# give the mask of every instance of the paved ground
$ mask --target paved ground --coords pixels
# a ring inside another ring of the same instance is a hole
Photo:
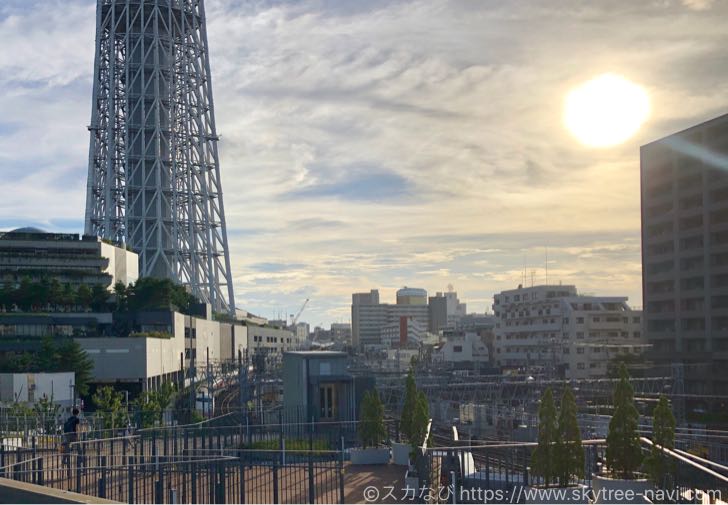
[[[344,481],[345,487],[345,503],[405,503],[404,496],[404,478],[406,467],[393,465],[354,465],[346,464]]]

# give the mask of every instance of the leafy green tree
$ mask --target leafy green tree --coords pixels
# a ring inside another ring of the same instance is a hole
[[[33,367],[34,371],[41,372],[53,372],[58,371],[59,366],[63,364],[60,360],[54,340],[51,336],[45,336],[42,338],[40,351],[35,354]]]
[[[93,311],[100,312],[106,310],[109,297],[109,293],[106,288],[98,284],[94,284],[91,290],[91,296],[89,304]]]
[[[132,404],[136,412],[137,420],[140,427],[145,428],[153,427],[158,417],[160,409],[152,392],[148,391],[143,391],[133,402]]]
[[[101,420],[104,429],[116,429],[125,426],[125,409],[123,403],[124,396],[121,392],[115,391],[111,386],[105,386],[96,391],[92,397],[93,402],[97,407],[96,413]]]
[[[413,446],[413,448],[423,446],[426,441],[428,424],[430,419],[428,402],[426,396],[419,390],[417,394],[411,422],[411,433],[410,442]]]
[[[57,422],[59,418],[60,404],[53,401],[53,397],[49,398],[44,394],[35,404],[33,407],[33,413],[35,416],[37,421],[44,431],[46,433],[55,433],[57,426]]]
[[[400,418],[399,432],[406,437],[408,441],[412,442],[412,420],[417,399],[417,390],[414,375],[414,368],[410,367],[406,380],[405,387],[405,397]]]
[[[371,390],[366,392],[362,401],[361,408],[360,423],[358,429],[363,447],[378,446],[386,437],[386,430],[384,424],[384,407],[376,390]]]
[[[72,286],[68,283],[63,285],[61,296],[61,305],[73,305],[75,301],[75,292]]]
[[[158,410],[158,416],[161,424],[163,420],[163,413],[172,403],[176,394],[176,388],[174,384],[168,381],[163,383],[159,389],[153,393],[154,400],[156,403]]]
[[[584,478],[584,455],[579,427],[577,419],[577,410],[575,397],[571,388],[567,386],[564,391],[561,400],[559,412],[558,432],[555,457],[559,483],[560,487],[568,487],[575,478]]]
[[[31,281],[29,277],[23,277],[21,280],[19,285],[14,294],[15,298],[15,302],[22,311],[30,311],[32,304],[32,297],[33,297]]]
[[[63,305],[63,288],[59,281],[55,278],[50,280],[49,291],[49,303],[56,305]]]
[[[114,295],[116,296],[116,311],[128,311],[128,291],[126,286],[121,282],[117,282],[113,288]]]
[[[84,284],[78,285],[75,295],[75,303],[83,307],[90,307],[92,300],[92,292],[88,285]]]
[[[77,393],[82,396],[88,395],[88,384],[92,381],[93,362],[88,355],[74,339],[67,339],[60,344],[58,348],[58,371],[73,371],[75,374],[75,385]]]
[[[606,458],[608,468],[622,479],[631,479],[641,464],[643,459],[638,432],[639,413],[634,402],[634,392],[629,380],[629,375],[623,363],[620,368],[620,379],[615,388],[613,396],[614,410],[609,425],[607,440]]]
[[[545,391],[541,399],[538,412],[538,443],[532,454],[531,461],[532,470],[534,475],[542,477],[546,486],[550,485],[554,482],[558,472],[558,466],[556,460],[557,453],[556,448],[560,443],[560,435],[557,424],[557,413],[551,388],[549,387]]]
[[[674,449],[674,444],[676,421],[666,397],[662,395],[653,413],[653,428],[652,439],[653,445],[650,452],[645,461],[648,472],[651,478],[656,485],[666,488],[671,486],[670,480],[674,470],[674,465],[673,460],[665,455],[664,449],[670,450]]]

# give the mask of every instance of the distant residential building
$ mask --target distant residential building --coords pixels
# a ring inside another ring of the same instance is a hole
[[[378,290],[374,289],[367,293],[356,293],[352,295],[352,345],[355,347],[365,347],[375,345],[379,345],[381,328],[385,323],[385,315],[384,308],[379,302],[379,294]]]
[[[300,348],[302,343],[292,331],[268,326],[264,326],[248,325],[248,346],[249,352],[261,352],[278,358],[282,357],[283,353],[289,351],[294,351]]]
[[[658,373],[671,374],[674,363],[683,368],[685,393],[728,395],[728,290],[728,173],[726,169],[728,157],[728,113],[643,146],[641,150],[642,277],[646,337],[651,346],[649,357],[659,368]]]
[[[493,308],[497,321],[495,331],[495,360],[497,365],[507,369],[540,370],[558,372],[568,378],[596,378],[606,376],[608,363],[620,354],[642,354],[645,348],[641,332],[641,312],[630,308],[625,297],[581,296],[574,286],[555,286],[543,285],[504,291],[495,295]]]
[[[303,342],[309,338],[310,330],[310,325],[305,322],[300,322],[296,324],[295,329],[296,338],[297,338],[299,342]]]
[[[437,292],[435,297],[430,297],[428,302],[429,308],[429,331],[435,333],[449,328],[452,329],[456,327],[461,319],[466,316],[467,308],[466,303],[461,303],[457,296],[457,293],[451,290],[447,292]]]
[[[350,323],[332,323],[330,329],[331,339],[335,341],[348,344],[351,343],[352,335],[352,329]]]
[[[20,228],[9,232],[0,233],[0,284],[18,285],[24,277],[35,283],[43,279],[55,279],[62,284],[69,284],[74,287],[83,284],[91,286],[98,285],[111,289],[115,283],[120,282],[126,285],[136,281],[138,277],[138,256],[133,252],[104,242],[97,238],[75,234],[47,233],[34,228]]]
[[[438,361],[455,366],[463,364],[480,365],[485,365],[489,364],[489,353],[485,341],[478,335],[473,332],[449,334],[438,350],[433,356],[433,360]]]
[[[401,316],[399,321],[382,326],[380,339],[382,345],[386,348],[392,348],[399,347],[403,348],[415,346],[416,347],[427,339],[427,328],[419,321],[413,317]]]

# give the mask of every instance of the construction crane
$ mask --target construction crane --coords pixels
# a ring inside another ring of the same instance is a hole
[[[290,326],[292,328],[295,326],[308,303],[309,302],[309,298],[307,298],[296,315],[295,316],[291,315],[292,318]]]

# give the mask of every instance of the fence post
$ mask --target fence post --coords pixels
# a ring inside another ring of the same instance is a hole
[[[276,458],[273,464],[272,472],[273,484],[273,504],[279,504],[279,493],[278,470],[278,462]]]
[[[5,467],[5,449],[4,444],[0,443],[0,477],[5,477],[5,472],[6,474]]]
[[[33,435],[32,440],[32,450],[31,448],[32,456],[31,468],[32,472],[32,480],[31,478],[32,483],[37,483],[37,475],[35,471],[36,469],[36,463],[35,459],[37,455],[37,442],[36,437],[37,436]]]
[[[218,478],[215,480],[218,481],[217,489],[218,491],[217,496],[216,503],[221,504],[226,503],[225,474],[225,469],[223,460],[217,463],[217,468]]]
[[[198,463],[194,461],[191,464],[191,503],[197,503],[197,473]],[[196,440],[196,436],[195,438],[192,440]]]
[[[81,464],[82,464],[80,452],[76,454],[76,492],[81,493]],[[72,448],[71,451],[72,453]]]
[[[160,504],[164,503],[164,465],[158,465],[158,479],[155,483],[155,487],[154,504]]]
[[[241,450],[240,453],[239,469],[240,487],[240,499],[239,503],[243,504],[246,503],[246,481],[244,457],[245,452]]]
[[[339,502],[343,504],[345,501],[344,475],[344,457],[345,445],[344,438],[342,435],[341,440],[341,448],[340,457],[338,462],[339,478]]]
[[[528,448],[524,446],[523,451],[524,458],[523,467],[523,485],[524,487],[529,485],[529,470],[528,463],[529,465]]]
[[[101,454],[100,459],[100,466],[101,476],[98,483],[98,497],[106,499],[106,456]]]
[[[128,494],[127,503],[134,504],[134,478],[135,480],[134,472],[134,468],[135,460],[134,456],[128,456]]]
[[[38,460],[38,477],[37,482],[40,486],[44,485],[44,472],[43,470],[44,466],[43,462],[43,458],[42,458]]]

